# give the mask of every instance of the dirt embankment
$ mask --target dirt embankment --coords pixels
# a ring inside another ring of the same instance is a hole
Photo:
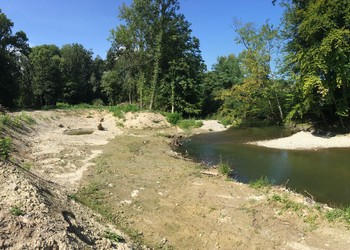
[[[132,243],[117,242],[116,237],[120,236],[129,239],[99,215],[74,200],[72,194],[77,188],[84,171],[92,165],[91,160],[102,151],[91,147],[105,144],[121,132],[116,128],[114,119],[110,114],[97,112],[84,112],[47,111],[45,112],[32,112],[28,115],[33,117],[37,124],[30,128],[23,125],[7,134],[11,136],[15,150],[12,154],[10,162],[0,162],[0,249],[132,249]],[[79,137],[66,135],[63,131],[75,128],[92,128],[95,132],[87,137],[83,135]],[[98,131],[96,126],[102,117],[106,118],[105,126],[110,128],[106,131]],[[9,114],[13,116],[20,114]]]
[[[324,208],[303,197],[284,190],[275,188],[271,189],[257,190],[233,181],[228,181],[222,175],[203,175],[203,166],[184,159],[170,148],[170,138],[178,133],[177,129],[169,125],[161,115],[149,113],[126,114],[125,119],[116,120],[108,113],[93,111],[66,112],[58,111],[32,113],[38,122],[36,129],[28,138],[27,143],[30,149],[27,153],[33,175],[6,165],[2,170],[2,199],[0,216],[1,230],[0,246],[9,246],[15,249],[25,249],[24,244],[29,244],[30,249],[37,242],[62,249],[87,248],[103,249],[114,248],[131,248],[131,244],[118,244],[109,239],[113,235],[122,235],[130,242],[128,235],[135,241],[139,241],[157,249],[346,249],[350,244],[350,233],[342,223],[329,223],[324,217]],[[67,194],[80,200],[108,216],[127,236],[110,225],[98,222],[102,219],[71,199],[67,199]],[[81,128],[87,130],[95,129],[92,134],[78,135],[69,135],[63,131]],[[24,215],[13,215],[9,209],[15,207],[24,209]],[[100,122],[105,130],[96,130]],[[201,131],[213,131],[212,126]]]

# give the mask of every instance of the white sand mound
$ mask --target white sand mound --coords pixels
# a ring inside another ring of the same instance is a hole
[[[301,149],[308,150],[324,148],[339,148],[350,147],[350,134],[343,135],[339,135],[334,137],[328,138],[320,137],[312,135],[310,132],[299,132],[289,137],[277,139],[261,141],[251,142],[247,143],[250,144],[271,148],[284,149],[297,150]]]
[[[222,131],[224,131],[228,129],[229,128],[225,126],[220,123],[216,120],[202,120],[203,124],[200,128],[201,129],[209,131],[217,132]]]

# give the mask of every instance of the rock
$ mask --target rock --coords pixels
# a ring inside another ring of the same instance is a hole
[[[106,129],[103,127],[101,123],[99,123],[99,125],[97,127],[98,130],[103,131]]]

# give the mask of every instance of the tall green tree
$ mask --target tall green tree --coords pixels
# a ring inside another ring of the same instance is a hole
[[[186,21],[183,15],[178,13],[180,6],[178,0],[134,0],[130,6],[123,5],[120,9],[120,18],[124,23],[111,32],[112,50],[109,54],[115,54],[114,60],[109,60],[110,64],[124,64],[125,71],[123,85],[127,84],[128,94],[128,101],[137,101],[144,106],[147,102],[149,109],[158,108],[169,110],[175,110],[187,113],[194,113],[198,112],[198,98],[192,98],[196,95],[198,84],[201,80],[204,67],[199,49],[199,41],[195,37],[191,36],[190,24]]]
[[[62,72],[63,86],[63,97],[66,102],[75,104],[82,102],[90,102],[92,95],[92,87],[90,83],[90,78],[92,75],[92,69],[93,63],[92,56],[92,52],[86,49],[80,44],[67,44],[62,47],[60,51],[62,59],[61,68]]]
[[[233,85],[231,89],[222,92],[221,98],[224,102],[221,108],[222,115],[227,116],[231,116],[232,120],[236,120],[243,122],[256,119],[262,120],[269,120],[281,122],[284,120],[284,114],[281,96],[282,87],[274,77],[272,69],[272,61],[274,50],[277,46],[278,36],[278,30],[268,23],[258,27],[252,23],[243,24],[236,20],[235,25],[235,30],[237,34],[236,42],[243,45],[245,49],[239,56],[241,70],[244,78],[241,84]]]
[[[204,116],[216,113],[219,109],[223,103],[223,100],[220,98],[222,91],[226,91],[231,89],[234,84],[242,84],[243,74],[240,68],[240,61],[235,55],[231,54],[227,56],[221,56],[217,58],[217,63],[212,66],[212,71],[206,73],[205,78],[203,82],[202,89],[202,115]]]
[[[102,91],[102,86],[101,88],[103,74],[106,68],[106,63],[101,57],[97,56],[93,61],[92,65],[91,74],[89,82],[92,88],[92,99],[95,100],[100,99],[104,102],[108,101],[105,95]]]
[[[32,75],[32,88],[36,106],[55,105],[60,98],[62,94],[62,83],[61,72],[60,67],[62,62],[61,58],[60,49],[55,45],[41,45],[32,48],[32,52],[30,53],[29,58],[31,63]]]
[[[350,83],[350,2],[347,0],[309,0],[305,1],[297,0],[282,1],[286,9],[284,17],[285,28],[284,33],[285,37],[288,41],[286,48],[288,55],[286,58],[286,64],[290,66],[291,74],[294,78],[296,82],[296,89],[295,98],[297,102],[290,115],[292,117],[307,117],[312,119],[323,120],[325,124],[330,125],[337,121],[345,128],[345,121],[349,121]]]
[[[0,104],[11,107],[15,106],[15,101],[19,95],[19,82],[22,74],[21,69],[21,61],[20,59],[25,57],[29,54],[30,50],[28,43],[28,40],[25,33],[23,31],[19,31],[14,34],[13,35],[12,30],[14,23],[0,10]]]

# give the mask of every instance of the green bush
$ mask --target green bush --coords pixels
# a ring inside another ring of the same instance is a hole
[[[11,138],[7,137],[0,139],[0,159],[4,160],[8,160],[9,158],[12,145],[12,141]]]
[[[184,120],[180,120],[178,123],[178,126],[183,129],[199,128],[200,127],[204,124],[203,123],[202,121],[197,121],[194,119],[188,119]]]
[[[65,103],[57,102],[56,104],[56,108],[59,109],[71,109],[72,107],[73,106],[67,103]]]
[[[104,103],[102,99],[95,99],[92,101],[92,105],[95,106],[99,106],[97,107],[104,106]]]
[[[130,112],[136,112],[140,110],[139,106],[134,104],[127,104],[125,105],[121,105],[113,106],[109,107],[109,111],[113,113],[113,115],[119,118],[123,118],[125,113]]]
[[[167,121],[171,124],[175,126],[176,125],[177,125],[182,118],[182,115],[180,113],[174,112],[176,113],[167,113],[166,116]]]

